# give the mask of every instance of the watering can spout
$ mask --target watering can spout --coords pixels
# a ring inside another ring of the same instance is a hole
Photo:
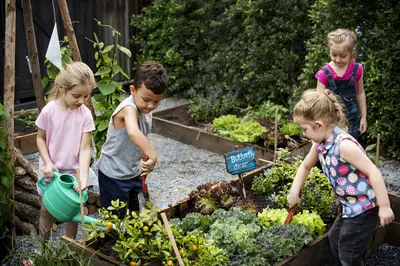
[[[101,227],[102,223],[99,224],[99,220],[88,216],[84,216],[84,223],[86,224],[90,224],[93,223],[91,222],[96,223],[96,221]],[[73,222],[81,223],[81,214],[79,214],[75,215],[72,219],[72,223]]]

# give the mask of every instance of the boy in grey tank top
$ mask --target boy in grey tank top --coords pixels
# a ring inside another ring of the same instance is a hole
[[[110,206],[112,200],[119,200],[127,203],[130,210],[135,211],[139,211],[138,194],[142,189],[141,175],[145,175],[152,171],[157,161],[157,154],[146,137],[151,130],[152,111],[157,108],[167,89],[168,85],[168,79],[166,71],[161,64],[153,62],[146,62],[141,65],[135,75],[134,81],[134,85],[130,85],[130,91],[131,95],[118,106],[112,115],[109,124],[106,141],[102,148],[101,156],[98,163],[98,167],[99,171],[98,175],[102,207],[106,207]],[[126,211],[122,210],[118,215],[123,218]],[[148,158],[147,162],[142,159],[145,154]]]

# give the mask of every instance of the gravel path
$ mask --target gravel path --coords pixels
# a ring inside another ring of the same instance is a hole
[[[165,207],[169,204],[175,203],[184,198],[199,185],[214,181],[222,181],[234,178],[231,174],[227,173],[223,156],[204,150],[167,138],[154,134],[149,134],[148,137],[154,148],[158,153],[159,159],[157,164],[153,171],[148,176],[147,181],[149,189],[150,199],[153,203],[160,207]]]

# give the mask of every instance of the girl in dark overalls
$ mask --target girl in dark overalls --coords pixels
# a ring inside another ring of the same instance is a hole
[[[363,82],[363,70],[362,65],[356,62],[354,58],[356,47],[356,36],[354,32],[346,29],[338,29],[328,34],[329,53],[331,58],[331,62],[325,65],[322,69],[317,72],[316,77],[318,81],[317,89],[321,91],[328,88],[337,94],[347,108],[348,131],[354,138],[358,139],[358,130],[361,134],[366,131],[367,127],[366,116],[367,118],[366,103],[366,99]]]

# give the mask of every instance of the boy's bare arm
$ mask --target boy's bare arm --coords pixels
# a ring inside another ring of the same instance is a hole
[[[130,138],[135,144],[143,153],[149,157],[149,159],[155,162],[157,159],[157,154],[148,140],[144,134],[140,130],[138,125],[138,121],[137,112],[135,108],[130,106],[127,106],[120,111],[120,115],[122,116],[124,121],[125,127]]]

